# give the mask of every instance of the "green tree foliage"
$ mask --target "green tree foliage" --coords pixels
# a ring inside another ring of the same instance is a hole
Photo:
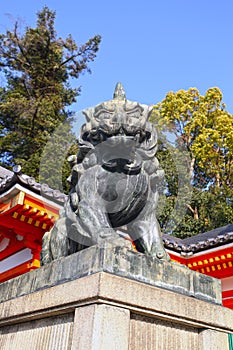
[[[188,90],[181,90],[177,92],[169,92],[163,101],[157,104],[154,109],[152,120],[156,123],[159,130],[175,135],[175,143],[173,154],[178,151],[181,155],[186,149],[189,155],[190,161],[186,163],[186,176],[189,175],[192,188],[192,197],[188,200],[184,199],[187,211],[178,226],[174,225],[173,234],[182,237],[188,236],[207,231],[220,226],[226,225],[233,220],[233,116],[226,109],[226,107],[222,101],[222,94],[219,88],[212,88],[208,89],[205,95],[201,95],[195,87]],[[167,183],[166,199],[166,209],[168,213],[172,212],[172,207],[180,186],[174,179],[177,173],[177,163],[169,161],[164,152],[170,152],[162,142],[162,147],[158,154],[162,166],[165,170]],[[160,217],[161,225],[164,226],[168,216]]]
[[[61,192],[69,193],[69,185],[66,179],[70,176],[71,169],[70,165],[67,160],[68,156],[72,154],[77,154],[77,150],[78,152],[75,136],[70,130],[70,124],[69,120],[59,125],[54,132],[51,138],[49,139],[44,148],[42,154],[40,158],[40,165],[39,180],[41,183],[45,183],[50,187],[61,191]]]
[[[71,88],[69,78],[79,78],[81,73],[90,72],[88,64],[95,59],[100,43],[100,36],[95,36],[82,45],[78,46],[70,34],[66,39],[58,37],[54,27],[55,13],[44,7],[37,15],[37,24],[35,28],[26,27],[25,31],[22,35],[18,29],[18,23],[16,22],[12,31],[8,30],[5,34],[0,34],[0,70],[6,81],[5,85],[0,88],[0,159],[3,166],[11,167],[15,164],[22,164],[23,172],[38,179],[40,159],[43,149],[54,130],[62,123],[67,122],[71,126],[72,114],[67,108],[75,101],[80,92],[80,88]]]

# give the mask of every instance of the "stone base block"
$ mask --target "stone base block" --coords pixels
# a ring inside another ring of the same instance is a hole
[[[189,349],[202,350],[228,350],[228,333],[233,333],[233,311],[216,304],[204,301],[134,280],[104,272],[100,272],[40,290],[0,303],[0,350],[7,350],[43,350],[140,350],[144,349],[153,350],[185,350]],[[44,270],[41,269],[41,280]]]
[[[0,301],[6,301],[20,296],[25,295],[47,288],[75,280],[82,277],[95,274],[99,272],[105,272],[137,281],[168,290],[188,296],[218,304],[221,304],[221,286],[220,281],[211,277],[192,271],[180,264],[168,262],[144,255],[124,247],[118,247],[106,242],[103,246],[93,246],[72,255],[53,262],[39,269],[0,284]]]

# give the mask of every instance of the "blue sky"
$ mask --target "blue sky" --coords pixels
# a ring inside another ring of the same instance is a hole
[[[142,1],[134,0],[120,0],[111,2],[106,0],[91,1],[63,0],[35,0],[9,0],[1,3],[0,20],[0,32],[10,29],[16,19],[21,19],[23,29],[24,25],[35,26],[36,20],[36,12],[46,5],[57,13],[55,25],[59,36],[65,37],[70,33],[78,44],[82,44],[92,36],[99,34],[103,37],[97,59],[91,64],[92,75],[86,74],[72,84],[77,86],[82,85],[82,93],[76,104],[72,106],[73,110],[78,111],[103,101],[111,99],[114,87],[117,81],[121,81],[125,88],[128,99],[148,104],[154,104],[163,99],[168,91],[197,87],[203,95],[209,87],[217,86],[222,90],[225,102],[229,111],[233,114],[233,31],[232,22],[233,4],[232,0],[197,0],[193,1],[185,0],[146,0]]]

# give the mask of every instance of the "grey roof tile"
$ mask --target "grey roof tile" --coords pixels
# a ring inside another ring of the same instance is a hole
[[[4,179],[7,177],[13,177],[14,173],[11,171],[1,166],[0,167],[0,182],[3,178]]]
[[[47,185],[36,182],[34,178],[23,174],[22,175],[20,171],[21,167],[15,167],[15,172],[10,171],[2,167],[0,167],[0,194],[5,192],[12,187],[17,183],[30,190],[40,195],[60,204],[61,205],[63,205],[66,200],[67,196],[63,193],[57,190],[52,189],[48,186]]]
[[[184,240],[168,235],[163,235],[163,239],[165,247],[169,249],[178,252],[182,252],[184,256],[184,254],[188,254],[189,252],[193,252],[193,253],[210,249],[211,248],[227,244],[228,243],[233,242],[233,224],[228,224],[228,225],[194,236],[183,239]]]

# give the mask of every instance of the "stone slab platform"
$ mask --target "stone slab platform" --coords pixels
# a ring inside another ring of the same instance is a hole
[[[160,261],[159,259],[147,256],[131,250],[127,247],[120,247],[106,242],[101,246],[93,246],[67,257],[55,261],[43,267],[0,284],[0,302],[2,302],[25,295],[81,278],[82,277],[92,275],[100,272],[104,272],[144,283],[181,294],[217,304],[221,304],[221,285],[219,280],[213,278],[190,270],[182,265],[175,263]]]
[[[130,279],[103,272],[73,280],[0,303],[0,350],[13,350],[37,349],[50,350],[58,349],[67,350],[140,350],[144,349],[163,350],[185,350],[189,349],[202,350],[222,350],[228,349],[228,333],[233,333],[233,311],[219,305],[207,302]]]

